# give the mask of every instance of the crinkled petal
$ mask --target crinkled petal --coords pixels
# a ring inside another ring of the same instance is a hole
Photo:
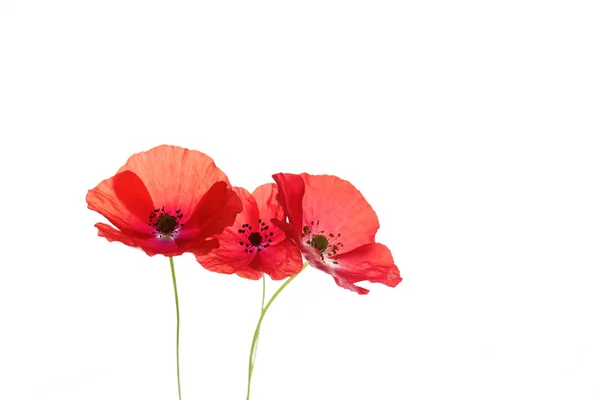
[[[277,200],[277,185],[270,183],[257,187],[252,194],[258,208],[258,213],[262,221],[266,224],[263,228],[266,227],[265,233],[274,234],[268,238],[272,241],[268,243],[272,246],[282,241],[286,238],[285,232],[280,229],[270,221],[273,219],[285,220],[285,216],[283,208]]]
[[[111,226],[104,223],[98,223],[94,225],[98,230],[98,236],[106,238],[110,242],[118,241],[124,244],[131,247],[139,247],[136,241],[122,232],[116,229]]]
[[[132,237],[150,237],[152,233],[153,229],[148,226],[148,216],[154,207],[149,192],[139,177],[134,173],[130,171],[125,171],[103,181],[93,189],[88,192],[86,198],[89,208],[101,214],[106,218],[116,227],[126,235]]]
[[[258,253],[251,265],[252,268],[267,273],[273,280],[281,280],[297,274],[302,270],[302,256],[298,246],[293,243],[290,240],[286,239],[277,244],[263,249]]]
[[[271,219],[271,223],[285,233],[288,239],[292,240],[297,246],[302,246],[302,241],[301,232],[295,229],[294,226],[283,220],[275,219]]]
[[[260,217],[259,207],[254,196],[248,192],[245,188],[239,187],[233,187],[232,189],[240,199],[242,204],[242,211],[237,215],[234,223],[231,228],[236,230],[244,224],[246,223],[253,224],[257,222]]]
[[[185,218],[191,215],[197,205],[210,188],[217,182],[223,181],[229,186],[228,177],[215,164],[212,158],[201,152],[176,146],[160,145],[149,150],[132,155],[125,164],[118,172],[129,170],[135,173],[145,185],[156,207],[168,206],[174,211],[179,209]]]
[[[289,221],[290,228],[301,233],[303,218],[303,199],[305,192],[305,183],[301,176],[293,174],[283,173],[279,173],[272,176],[276,183],[278,188],[277,199]]]
[[[181,240],[198,239],[202,239],[222,233],[226,227],[231,226],[235,221],[237,216],[243,209],[242,202],[233,189],[228,187],[226,182],[222,181],[214,184],[202,198],[195,208],[191,216],[186,221],[181,229]]]
[[[374,243],[375,235],[379,228],[379,223],[376,213],[358,189],[349,182],[335,176],[327,175],[310,175],[304,173],[300,175],[305,183],[305,187],[302,206],[303,214],[303,226],[310,226],[314,221],[315,227],[318,223],[318,231],[325,231],[325,234],[342,235],[336,240],[344,244],[339,250],[337,254],[343,254],[365,244]]]
[[[116,241],[124,244],[128,246],[138,248],[144,251],[148,256],[161,255],[168,257],[172,257],[180,255],[186,252],[191,252],[197,254],[204,254],[219,246],[217,239],[205,240],[199,240],[195,242],[189,242],[184,247],[180,247],[175,240],[168,238],[161,238],[153,237],[147,238],[131,237],[107,224],[101,223],[95,225],[98,229],[98,235],[105,238],[110,242]]]
[[[398,267],[394,263],[393,257],[390,251],[385,245],[378,243],[372,243],[357,248],[347,253],[338,256],[336,269],[336,275],[351,283],[363,281],[369,281],[375,283],[380,283],[392,287],[397,286],[402,280]]]
[[[369,290],[358,286],[339,275],[337,269],[323,260],[318,250],[310,246],[301,244],[302,253],[306,260],[311,266],[332,276],[337,285],[341,287],[355,292],[359,294],[365,294],[369,293]]]
[[[245,278],[252,279],[258,279],[263,276],[261,272],[249,267],[257,253],[244,252],[245,247],[239,245],[239,240],[234,232],[228,229],[226,232],[218,236],[219,240],[219,247],[203,255],[196,255],[197,261],[206,269],[215,272],[226,274],[231,274],[235,273]]]
[[[250,279],[259,279],[263,273],[249,267],[256,254],[256,251],[247,251],[247,237],[238,231],[245,223],[257,223],[258,219],[258,210],[256,202],[250,193],[243,188],[234,187],[233,190],[240,200],[242,207],[242,211],[236,216],[235,221],[232,226],[227,227],[222,234],[217,235],[220,246],[207,254],[196,256],[197,261],[205,268],[211,271],[227,274],[231,274],[235,273],[242,277]]]
[[[98,229],[98,235],[105,238],[110,242],[117,241],[131,247],[141,248],[147,255],[152,256],[159,254],[167,256],[176,256],[184,253],[177,248],[177,247],[172,239],[162,240],[153,237],[151,238],[139,238],[131,237],[120,231],[104,223],[98,223],[95,225]]]

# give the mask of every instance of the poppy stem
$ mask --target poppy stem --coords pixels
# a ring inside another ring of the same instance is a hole
[[[261,313],[264,308],[265,297],[266,287],[266,279],[264,274],[263,273],[262,282],[262,296]]]
[[[178,388],[179,400],[181,400],[180,374],[179,359],[179,343],[180,321],[179,306],[177,286],[175,273],[174,266],[173,257],[169,257],[170,264],[173,283],[175,297],[176,311],[177,318],[176,341],[176,349],[177,371],[177,376]]]
[[[246,400],[250,400],[250,394],[251,382],[256,354],[257,344],[259,334],[262,322],[266,313],[271,305],[277,297],[289,283],[291,283],[300,273],[295,275],[288,278],[273,295],[268,302],[267,305],[262,308],[261,314],[256,327],[253,338],[251,348],[249,360],[248,375],[247,395]],[[265,286],[264,275],[263,278],[263,304],[264,306]],[[299,272],[302,272],[306,267],[309,263],[304,263],[302,270]]]
[[[252,365],[252,370],[254,365],[254,364],[258,347],[258,342],[260,334],[260,327],[258,327],[258,331],[256,334],[256,340],[253,344],[253,348],[251,349]],[[266,281],[265,274],[263,274],[262,279],[262,293],[261,312],[261,316],[262,314],[264,309],[265,303],[266,285]],[[253,351],[253,356],[252,353],[252,349]]]

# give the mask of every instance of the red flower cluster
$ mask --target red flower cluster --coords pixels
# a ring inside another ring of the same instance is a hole
[[[162,145],[145,152],[133,155],[117,173],[88,192],[86,200],[89,208],[103,215],[113,226],[103,223],[96,223],[99,236],[141,249],[150,256],[158,254],[170,257],[192,252],[200,264],[208,270],[228,274],[236,274],[247,279],[260,279],[266,272],[272,279],[280,280],[297,274],[302,268],[302,255],[313,267],[331,275],[339,286],[363,294],[369,291],[354,284],[361,281],[377,282],[394,287],[402,280],[388,248],[374,241],[379,225],[377,216],[367,201],[352,184],[335,176],[279,173],[273,176],[276,184],[264,184],[251,193],[241,187],[231,187],[227,177],[208,156],[200,152],[173,146]]]

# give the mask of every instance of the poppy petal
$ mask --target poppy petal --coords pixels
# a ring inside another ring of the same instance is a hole
[[[242,277],[250,279],[258,279],[262,277],[262,273],[249,267],[256,254],[257,253],[245,253],[245,247],[239,245],[239,241],[237,234],[228,229],[228,230],[219,236],[219,242],[220,246],[206,254],[202,255],[196,255],[196,260],[207,270],[224,274],[231,274],[235,273]]]
[[[152,256],[160,254],[169,257],[173,257],[181,255],[186,252],[192,252],[196,254],[203,254],[219,246],[217,239],[192,241],[185,243],[185,247],[179,245],[175,240],[168,238],[149,237],[149,238],[131,237],[107,224],[101,223],[97,223],[98,235],[105,238],[110,242],[117,241],[131,247],[138,248],[144,251],[148,256]]]
[[[369,290],[363,288],[355,285],[338,274],[338,269],[330,265],[323,260],[319,251],[312,247],[305,245],[301,245],[302,253],[309,264],[315,268],[324,272],[332,276],[337,285],[341,287],[355,292],[359,294],[365,294],[369,293]]]
[[[201,152],[176,146],[160,145],[149,150],[132,155],[125,164],[118,172],[122,172],[128,170],[134,172],[146,186],[151,197],[157,207],[166,206],[178,209],[186,217],[192,214],[196,206],[204,195],[216,182],[223,181],[229,186],[228,177],[215,164],[212,158]]]
[[[282,206],[292,228],[298,232],[300,232],[302,228],[303,218],[303,199],[305,192],[305,184],[303,179],[299,175],[284,173],[279,173],[272,176],[276,183],[278,188],[277,199],[281,206]]]
[[[128,246],[141,249],[149,256],[153,256],[159,254],[169,257],[177,256],[182,254],[185,252],[178,247],[172,239],[162,239],[154,237],[147,238],[131,237],[107,224],[102,223],[98,223],[95,225],[98,229],[98,235],[106,238],[109,242],[118,241]]]
[[[175,242],[181,254],[188,252],[198,255],[205,254],[219,247],[219,243],[218,239],[214,238],[210,239],[199,238],[195,238],[185,239],[175,238]]]
[[[242,234],[238,232],[245,223],[257,223],[259,216],[257,204],[251,194],[243,188],[234,187],[233,190],[240,200],[243,208],[241,212],[236,215],[234,223],[217,236],[220,246],[209,253],[204,255],[196,254],[197,261],[205,268],[212,271],[227,274],[235,273],[245,278],[252,279],[258,279],[262,277],[262,273],[249,267],[257,252],[250,253],[247,249],[247,234]]]
[[[103,181],[93,189],[88,191],[86,198],[88,204],[88,208],[97,212],[104,216],[116,227],[126,235],[138,237],[150,237],[153,229],[148,226],[148,217],[154,206],[147,189],[139,177],[134,173],[130,171],[125,171]]]
[[[397,286],[402,280],[398,267],[394,263],[393,257],[390,251],[385,245],[378,243],[372,243],[357,248],[347,253],[338,256],[337,260],[339,268],[335,268],[337,276],[351,283],[363,281],[369,281],[375,283],[380,283],[392,287]]]
[[[297,274],[302,270],[302,256],[297,246],[289,240],[286,239],[257,253],[256,257],[251,264],[252,268],[265,272],[274,280],[281,280]]]
[[[288,238],[294,242],[298,246],[302,246],[301,237],[301,233],[288,223],[282,220],[276,219],[271,219],[271,223],[284,232]]]
[[[98,236],[106,238],[110,242],[118,241],[124,244],[131,247],[139,247],[136,241],[122,232],[116,229],[111,226],[104,223],[98,223],[94,225],[98,230]]]
[[[332,275],[337,285],[341,287],[352,291],[357,293],[361,295],[369,294],[369,290],[351,283],[346,280],[335,275]]]
[[[227,182],[221,181],[213,184],[206,194],[202,198],[195,208],[192,214],[184,225],[186,229],[182,229],[182,239],[188,239],[189,237],[200,238],[207,238],[214,235],[219,234],[227,227],[232,225],[236,218],[237,214],[243,210],[242,202],[233,190],[227,186]]]
[[[309,227],[311,223],[318,224],[318,230],[335,235],[341,234],[339,241],[344,245],[339,249],[338,254],[343,254],[365,244],[374,243],[375,235],[379,228],[379,223],[376,213],[358,189],[349,182],[338,177],[329,175],[310,175],[304,173],[300,175],[304,181],[305,187],[302,207],[303,213],[303,225]]]
[[[233,229],[237,232],[238,226],[242,227],[241,226],[246,223],[253,224],[257,222],[260,217],[259,207],[256,200],[254,196],[244,188],[240,187],[233,187],[232,189],[239,198],[241,202],[242,206],[242,210],[236,217],[235,221],[231,227]]]
[[[239,269],[234,273],[240,277],[247,279],[253,280],[257,280],[263,277],[263,273],[262,272],[249,267],[245,268]]]
[[[285,218],[283,207],[281,205],[277,200],[277,185],[272,183],[259,186],[255,189],[252,195],[256,202],[258,209],[258,213],[266,227],[265,234],[269,233],[270,246],[273,246],[282,241],[286,238],[285,232],[278,228],[278,226],[271,223],[272,219],[284,220]]]

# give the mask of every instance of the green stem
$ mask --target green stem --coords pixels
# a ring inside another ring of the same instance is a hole
[[[249,360],[248,375],[247,395],[246,400],[250,400],[250,395],[251,381],[253,372],[254,364],[256,353],[257,342],[262,322],[266,313],[270,307],[273,302],[286,286],[294,280],[299,274],[289,277],[274,294],[268,302],[266,306],[263,308],[255,330],[252,342]],[[263,305],[264,303],[264,280],[263,282]],[[300,272],[306,268],[307,264],[306,262]]]
[[[266,279],[264,274],[263,273],[262,282],[262,296],[261,313],[264,308],[265,297],[266,287]]]
[[[266,285],[266,279],[264,274],[263,273],[262,282],[262,294],[261,311],[261,315],[262,315],[264,308],[265,303]],[[258,341],[260,334],[260,327],[257,334],[256,335],[256,341],[254,342],[253,351],[252,366],[254,366],[257,351],[258,347]],[[252,349],[251,348],[251,353],[252,353]],[[252,354],[251,355],[252,358]]]
[[[170,264],[173,283],[175,297],[176,311],[177,318],[176,341],[176,348],[177,370],[178,392],[179,396],[179,400],[181,400],[180,374],[179,359],[179,344],[180,322],[179,305],[176,278],[175,274],[173,258],[169,257]]]

